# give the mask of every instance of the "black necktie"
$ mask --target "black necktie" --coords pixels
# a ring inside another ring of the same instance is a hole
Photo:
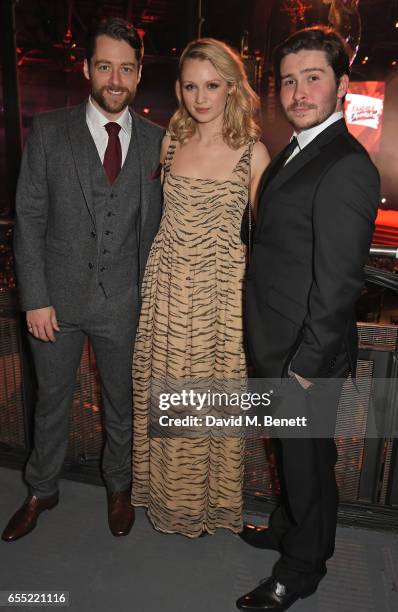
[[[267,184],[273,180],[278,173],[284,166],[286,162],[289,158],[293,152],[299,145],[297,138],[298,137],[294,137],[281,153],[279,159],[271,169],[269,174],[266,180]]]
[[[285,163],[289,158],[297,147],[299,147],[299,145],[298,140],[296,136],[294,136],[283,152],[283,162]]]

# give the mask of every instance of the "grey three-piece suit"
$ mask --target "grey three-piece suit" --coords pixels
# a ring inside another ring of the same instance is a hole
[[[112,186],[108,181],[86,121],[86,103],[71,109],[64,109],[36,116],[25,148],[18,186],[14,248],[22,311],[53,305],[60,329],[54,344],[30,337],[38,381],[38,401],[35,414],[35,442],[25,473],[31,494],[45,497],[56,492],[60,472],[67,448],[69,409],[72,401],[76,373],[80,360],[85,336],[89,337],[94,350],[102,384],[106,441],[103,458],[103,475],[109,490],[123,490],[131,485],[131,421],[132,407],[131,358],[139,311],[139,288],[149,250],[160,220],[161,208],[161,188],[158,167],[163,130],[132,112],[132,134],[126,158],[119,175]]]

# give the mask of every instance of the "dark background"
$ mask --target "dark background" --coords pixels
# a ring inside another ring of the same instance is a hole
[[[84,47],[86,29],[93,20],[105,15],[121,16],[132,20],[136,26],[144,29],[148,53],[169,54],[174,47],[179,51],[190,40],[197,35],[199,2],[195,0],[71,0],[18,0],[16,6],[18,44],[26,48],[38,47],[61,41],[69,21],[76,42]],[[201,0],[203,20],[202,35],[220,38],[238,47],[244,30],[249,30],[251,48],[265,51],[271,37],[272,44],[283,39],[290,31],[287,8],[296,7],[299,16],[301,4],[303,17],[297,24],[301,27],[326,20],[329,8],[322,0],[304,0],[295,2],[287,0]],[[363,25],[361,52],[366,55],[376,46],[390,43],[391,49],[397,51],[397,31],[394,26],[398,18],[398,0],[359,0],[359,9]]]
[[[198,35],[200,7],[203,20],[200,34],[223,39],[240,50],[243,38],[248,47],[248,73],[252,71],[255,55],[261,60],[262,74],[256,85],[262,100],[263,139],[273,156],[283,146],[291,132],[278,107],[270,78],[270,61],[273,48],[292,31],[316,23],[327,23],[330,0],[201,0],[28,0],[0,0],[0,6],[14,4],[22,132],[25,139],[34,113],[79,103],[87,96],[88,86],[81,73],[87,30],[94,21],[103,16],[119,16],[131,20],[144,34],[145,55],[143,76],[134,106],[136,110],[156,122],[165,126],[175,107],[174,87],[179,53],[187,42]],[[359,0],[362,28],[360,47],[353,66],[352,80],[382,80],[386,82],[386,98],[380,152],[373,156],[382,176],[384,208],[398,209],[398,121],[398,0]],[[9,113],[6,120],[3,105],[3,85],[0,81],[0,219],[12,218],[16,168],[12,166],[13,152],[5,141],[5,121],[10,125]],[[5,63],[11,61],[2,54],[2,75]],[[349,4],[355,0],[336,0]]]

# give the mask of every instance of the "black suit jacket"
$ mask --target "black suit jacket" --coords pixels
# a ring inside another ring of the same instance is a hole
[[[357,340],[355,306],[363,284],[363,267],[368,255],[380,196],[380,184],[378,172],[364,148],[349,133],[343,119],[328,127],[278,172],[272,180],[268,181],[278,157],[270,164],[263,177],[260,194],[258,215],[246,287],[245,316],[248,352],[259,377],[279,377],[284,375],[289,364],[293,371],[308,379],[332,376],[336,357],[345,351],[354,375],[357,355]]]

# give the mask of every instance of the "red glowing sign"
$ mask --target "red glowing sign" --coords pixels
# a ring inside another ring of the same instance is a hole
[[[382,124],[385,90],[385,83],[378,81],[369,81],[365,82],[351,82],[349,88],[349,92],[346,97],[345,108],[345,118],[349,130],[365,147],[370,152],[377,152],[379,148]]]
[[[379,209],[376,224],[375,231],[373,236],[372,243],[375,244],[398,247],[398,211],[394,210],[385,210]]]

